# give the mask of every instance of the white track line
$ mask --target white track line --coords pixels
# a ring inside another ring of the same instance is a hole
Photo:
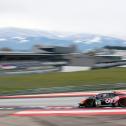
[[[91,96],[95,95],[99,93],[107,92],[109,91],[93,91],[91,92],[72,92],[62,93],[58,93],[44,94],[29,95],[22,95],[8,96],[0,96],[0,98],[37,98],[52,97],[65,97],[72,96],[70,97],[75,96]],[[117,90],[117,92],[122,92],[120,93],[126,94],[126,90]]]
[[[77,115],[76,114],[80,115],[78,114],[83,115],[95,115],[100,114],[98,115],[103,114],[126,114],[126,109],[80,109],[82,110],[76,109],[78,110],[74,109],[76,110],[72,109],[74,110],[29,110],[17,112],[12,115],[16,115],[18,116],[25,115],[23,116],[28,115],[30,116],[31,114],[32,116],[35,115],[33,116],[38,115],[46,115],[53,114],[51,115],[56,114],[62,114],[67,115],[71,114],[75,115],[73,114]]]

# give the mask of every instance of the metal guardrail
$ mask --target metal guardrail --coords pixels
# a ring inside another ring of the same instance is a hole
[[[0,93],[1,97],[3,95],[23,95],[34,94],[38,94],[53,93],[59,93],[68,92],[72,92],[87,91],[93,91],[108,90],[115,90],[122,89],[126,89],[126,83],[118,83],[114,84],[99,84],[95,85],[97,84],[93,85],[94,84],[90,85],[74,86],[57,87],[47,88],[41,88],[33,89],[21,90],[17,90],[13,92],[7,92],[5,91]]]
[[[95,64],[92,68],[92,69],[96,69],[101,68],[99,69],[104,68],[106,68],[119,66],[126,65],[126,61],[118,61],[120,62],[115,62],[107,63],[103,63]]]

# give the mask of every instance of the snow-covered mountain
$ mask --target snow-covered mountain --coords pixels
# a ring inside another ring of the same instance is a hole
[[[84,51],[90,50],[95,48],[99,48],[107,45],[114,46],[126,46],[126,41],[120,39],[107,36],[96,35],[92,34],[81,34],[69,33],[51,32],[42,31],[25,29],[13,28],[1,28],[0,31],[0,48],[6,47],[10,48],[14,50],[26,50],[30,51],[33,46],[37,44],[55,45],[62,46],[68,46],[72,44],[76,44],[77,45],[79,50]]]

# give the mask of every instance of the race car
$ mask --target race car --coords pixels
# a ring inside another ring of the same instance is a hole
[[[83,100],[79,103],[79,108],[88,107],[126,107],[126,94],[124,94],[116,92],[111,92],[113,93],[102,93],[95,95],[97,96],[92,96],[87,98]]]

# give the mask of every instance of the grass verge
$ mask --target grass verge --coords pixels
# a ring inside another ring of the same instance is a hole
[[[41,88],[57,87],[70,86],[79,86],[93,84],[94,86],[99,84],[103,84],[110,83],[110,84],[117,83],[126,83],[126,68],[111,68],[109,69],[103,69],[95,70],[80,72],[63,73],[55,72],[57,73],[40,74],[24,75],[20,75],[6,76],[1,76],[0,79],[0,91],[11,91],[28,89]]]

